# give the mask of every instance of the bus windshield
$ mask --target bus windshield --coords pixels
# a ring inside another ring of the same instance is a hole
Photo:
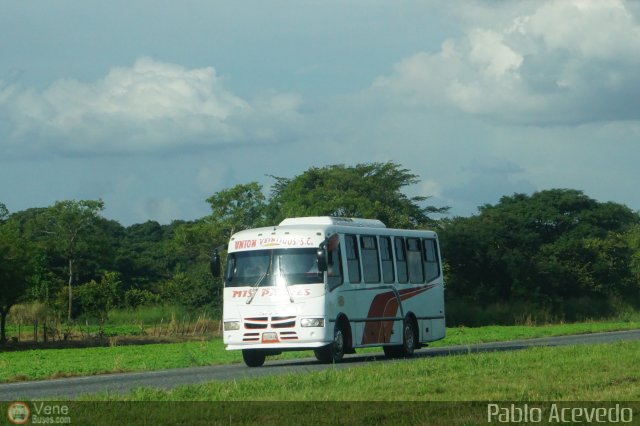
[[[316,250],[312,248],[306,249],[290,249],[260,250],[229,253],[225,275],[225,283],[226,287],[250,286],[283,286],[303,284],[323,283],[323,273],[319,271],[317,265]]]

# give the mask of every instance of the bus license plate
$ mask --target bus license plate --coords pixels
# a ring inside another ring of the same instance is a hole
[[[264,332],[262,335],[262,341],[263,343],[267,343],[278,342],[277,332]]]

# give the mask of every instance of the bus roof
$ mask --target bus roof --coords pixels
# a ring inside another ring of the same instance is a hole
[[[348,218],[340,218],[325,216],[301,217],[284,219],[278,226],[265,227],[242,230],[235,233],[231,236],[229,243],[229,252],[273,248],[316,247],[331,233],[348,233],[374,235],[397,235],[432,238],[437,238],[437,234],[433,231],[424,230],[390,229],[381,221],[374,219]]]
[[[350,226],[361,227],[382,228],[386,228],[386,226],[382,221],[375,219],[352,218],[321,216],[317,216],[313,217],[297,217],[284,219],[278,226],[301,225],[329,225]]]

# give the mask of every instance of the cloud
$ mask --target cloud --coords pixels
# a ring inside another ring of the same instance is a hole
[[[141,217],[151,217],[156,218],[157,221],[161,223],[170,223],[171,221],[181,219],[183,213],[179,203],[172,199],[167,197],[155,198],[148,199],[143,202],[138,202],[135,208],[136,212]]]
[[[530,193],[537,189],[527,178],[527,171],[513,161],[494,157],[475,160],[469,166],[460,168],[459,173],[465,177],[466,181],[458,185],[454,185],[445,189],[439,197],[447,201],[454,207],[454,214],[467,214],[474,213],[477,207],[487,203],[496,203],[502,195],[509,195],[515,193]]]
[[[500,20],[491,22],[485,17],[482,26],[467,27],[464,37],[446,40],[437,53],[419,52],[395,64],[393,74],[376,78],[369,92],[386,100],[404,106],[423,108],[451,108],[492,122],[533,125],[568,124],[616,120],[636,120],[640,118],[640,74],[636,71],[640,65],[640,27],[625,3],[619,0],[558,0],[535,4],[536,8],[518,16],[496,13]],[[484,7],[499,7],[493,2]]]
[[[197,146],[214,146],[222,144],[272,142],[290,135],[291,124],[299,120],[300,97],[294,94],[272,93],[253,99],[243,99],[224,86],[224,81],[212,67],[189,69],[175,64],[160,62],[150,58],[140,58],[130,67],[113,67],[104,78],[94,82],[83,82],[71,79],[58,80],[42,91],[0,83],[0,117],[12,131],[5,143],[23,148],[29,144],[37,144],[31,148],[85,153],[89,152],[124,153],[158,151]]]

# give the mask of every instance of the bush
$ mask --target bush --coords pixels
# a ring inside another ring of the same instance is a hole
[[[119,292],[121,285],[119,278],[119,274],[115,272],[105,272],[102,277],[99,283],[93,280],[76,288],[73,293],[76,300],[76,305],[82,314],[98,318],[103,325],[107,319],[108,311],[117,305]]]
[[[532,303],[494,303],[486,306],[482,306],[477,303],[466,300],[457,300],[455,301],[447,301],[446,306],[446,324],[450,327],[461,326],[476,327],[490,325],[526,325],[545,324],[554,322],[556,319],[550,310]]]
[[[134,289],[127,290],[124,295],[124,305],[128,308],[135,309],[141,306],[146,306],[155,304],[159,303],[160,299],[159,295],[155,294],[150,291],[142,289]]]
[[[171,304],[177,304],[191,308],[198,308],[206,306],[213,302],[213,288],[211,276],[207,271],[196,270],[189,273],[181,272],[177,272],[169,279],[160,284],[160,290],[161,300],[166,303]]]
[[[564,322],[577,322],[615,317],[621,319],[633,317],[637,312],[634,305],[616,298],[592,297],[584,296],[542,305],[530,302],[494,303],[483,306],[474,301],[462,299],[446,301],[446,322],[448,327],[463,326],[474,327],[490,325],[539,325]]]

